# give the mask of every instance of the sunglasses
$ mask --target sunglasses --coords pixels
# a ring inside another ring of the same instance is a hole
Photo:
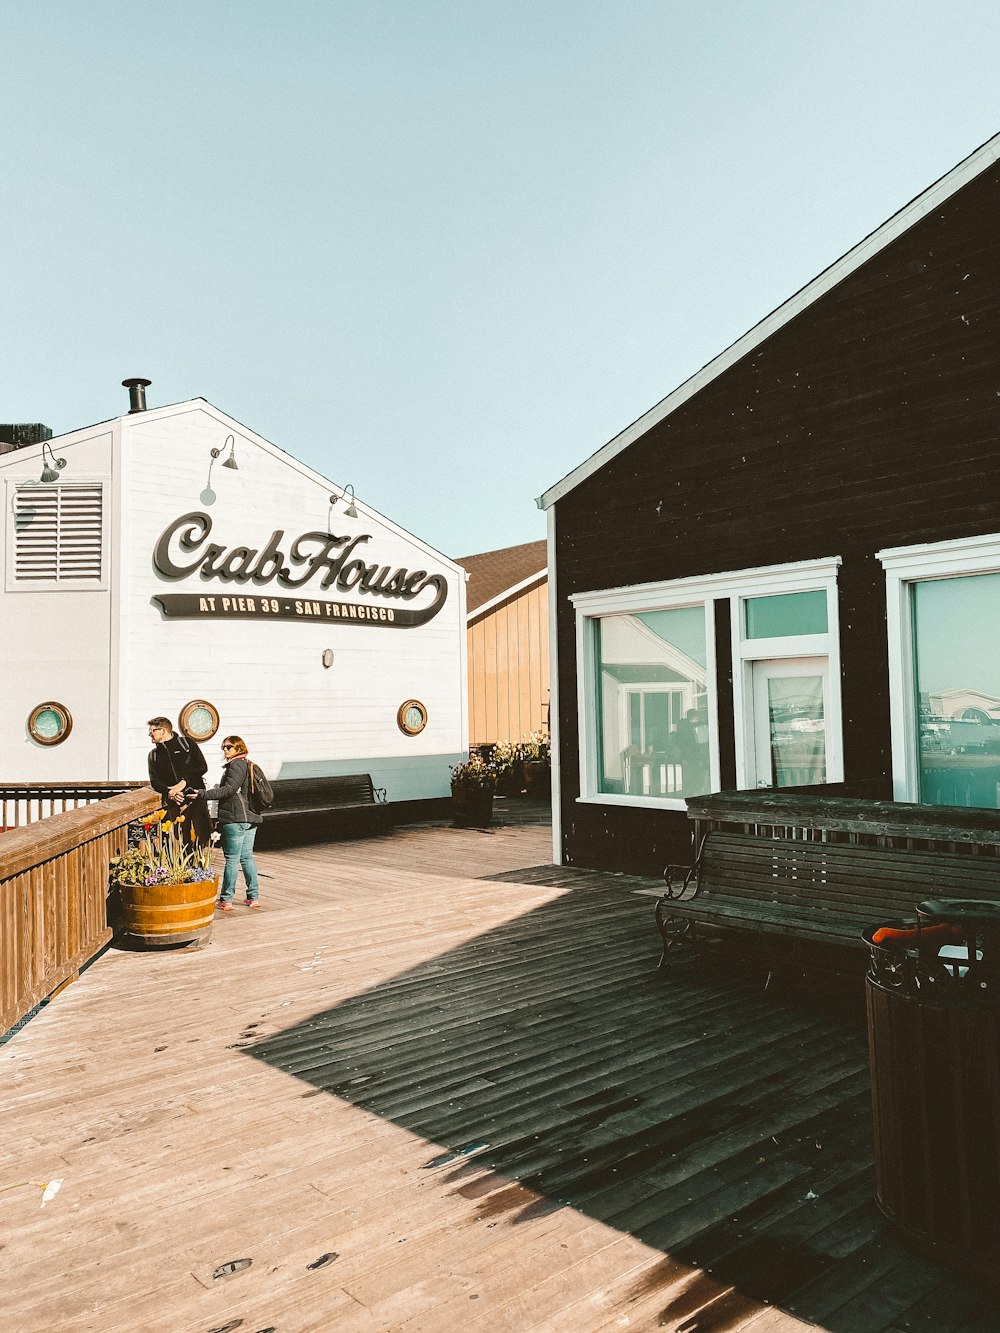
[[[224,751],[226,751],[235,749],[235,746],[228,744],[223,744],[220,748]]]

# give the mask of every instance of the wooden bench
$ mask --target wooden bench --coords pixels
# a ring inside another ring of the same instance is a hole
[[[666,890],[656,903],[655,918],[662,942],[661,968],[670,949],[702,927],[753,936],[771,958],[791,960],[801,944],[819,945],[836,952],[850,969],[852,951],[861,963],[867,956],[862,930],[898,919],[914,919],[918,903],[931,898],[959,898],[1000,901],[1000,860],[995,855],[804,840],[716,830],[705,836],[696,862],[690,866],[668,865],[664,875]]]
[[[388,820],[389,812],[386,789],[374,787],[370,774],[357,774],[273,780],[274,803],[264,814],[265,825],[270,825],[296,817],[323,816],[344,816],[346,822],[382,828]]]

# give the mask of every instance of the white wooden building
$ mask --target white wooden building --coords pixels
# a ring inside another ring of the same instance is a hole
[[[201,398],[145,411],[142,389],[132,388],[134,410],[126,415],[0,456],[0,486],[4,498],[3,576],[0,594],[0,782],[138,779],[146,777],[147,719],[162,713],[203,743],[214,777],[223,734],[238,733],[271,778],[367,772],[393,803],[447,796],[450,768],[468,748],[465,573],[459,566]],[[352,469],[345,452],[336,463],[348,483]]]

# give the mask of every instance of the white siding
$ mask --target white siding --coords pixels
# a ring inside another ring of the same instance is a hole
[[[334,510],[334,532],[372,534],[362,550],[367,561],[448,576],[447,602],[427,625],[397,629],[363,623],[165,618],[152,598],[165,593],[288,595],[402,607],[409,603],[316,587],[317,579],[292,595],[273,584],[260,588],[204,579],[196,572],[179,581],[167,580],[152,566],[152,551],[163,529],[186,512],[205,512],[212,518],[211,542],[262,548],[276,528],[285,532],[284,549],[302,532],[328,530],[330,484],[205,404],[171,415],[154,413],[124,419],[127,554],[122,592],[122,776],[143,776],[148,748],[145,720],[160,712],[175,718],[187,700],[206,697],[220,710],[220,734],[206,745],[211,775],[218,772],[220,738],[229,731],[241,734],[270,776],[354,770],[379,772],[392,800],[448,793],[448,766],[464,744],[464,587],[461,570],[381,517],[362,510],[353,521]],[[421,699],[430,713],[427,728],[417,737],[405,737],[396,724],[397,707],[411,696]],[[215,503],[202,504],[212,449],[235,433],[238,470],[223,469],[218,459],[211,472]],[[331,470],[350,481],[351,463],[346,455],[331,462]],[[333,649],[333,667],[323,668],[322,652]],[[441,761],[415,767],[414,759]]]
[[[100,488],[102,509],[102,577],[39,585],[15,578],[15,511],[22,486],[37,494],[41,467],[40,448],[30,447],[0,457],[0,493],[3,499],[3,573],[0,590],[0,781],[97,780],[109,777],[108,747],[112,659],[111,569],[114,556],[114,527],[110,514],[114,503],[113,430],[107,425],[61,438],[56,452],[68,462],[58,482],[46,484],[45,505],[53,511],[71,487],[77,500],[82,486],[91,494],[87,505],[93,513],[93,492]],[[73,731],[64,743],[50,747],[40,746],[28,735],[27,720],[34,707],[51,699],[65,705],[73,716]],[[87,574],[94,570],[93,525],[89,524]],[[66,558],[60,572],[68,574],[72,563]],[[51,548],[59,572],[58,547]]]

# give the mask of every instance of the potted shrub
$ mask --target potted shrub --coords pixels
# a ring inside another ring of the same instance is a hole
[[[524,756],[524,771],[525,785],[529,795],[548,797],[551,793],[550,741],[548,733],[542,730],[536,730],[525,736],[519,744]]]
[[[496,771],[492,763],[485,761],[481,756],[473,754],[468,760],[451,768],[451,789],[453,816],[456,824],[463,826],[487,826],[492,820],[493,800],[496,787]]]
[[[525,787],[523,761],[523,756],[520,745],[508,740],[496,744],[493,749],[491,761],[496,771],[496,792],[503,796],[519,796]]]
[[[110,862],[110,876],[119,896],[126,933],[130,938],[147,947],[207,942],[210,937],[218,888],[218,876],[210,869],[210,849],[197,846],[182,814],[173,822],[165,820],[165,812],[161,810],[143,821],[134,844]]]

